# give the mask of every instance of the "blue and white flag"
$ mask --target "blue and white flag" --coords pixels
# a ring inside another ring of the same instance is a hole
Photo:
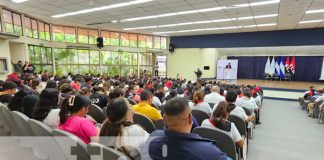
[[[280,70],[279,74],[281,78],[283,78],[285,74],[285,57],[283,56],[281,57],[280,66]]]
[[[276,57],[275,60],[275,73],[281,74],[280,73],[280,66],[279,63],[280,65],[279,58],[280,57]]]

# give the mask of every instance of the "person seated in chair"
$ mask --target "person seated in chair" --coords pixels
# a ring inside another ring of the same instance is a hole
[[[214,145],[214,141],[202,138],[199,135],[191,133],[192,121],[192,116],[190,107],[189,107],[187,99],[179,97],[176,97],[167,101],[164,108],[165,112],[163,119],[166,125],[166,130],[157,130],[153,132],[148,140],[144,146],[141,152],[142,159],[167,160],[178,160],[182,159],[189,160],[223,160],[230,159],[218,148]]]
[[[133,106],[133,109],[135,113],[138,113],[146,116],[152,120],[154,122],[155,122],[160,119],[162,119],[162,117],[160,113],[156,108],[151,106],[152,102],[152,97],[153,99],[152,92],[149,90],[143,90],[140,94],[140,96],[141,102],[136,105]]]
[[[17,87],[16,83],[15,83],[11,81],[5,81],[4,83],[3,81],[2,87],[2,91],[0,93],[0,102],[4,104],[8,104],[13,97],[16,92],[17,88]]]
[[[227,120],[227,118],[229,114],[228,110],[227,103],[226,101],[221,101],[217,106],[212,115],[210,119],[207,119],[203,121],[201,126],[204,127],[210,128],[212,129],[217,128],[227,132],[231,137],[238,147],[243,148],[244,144],[244,140],[241,136],[239,132],[234,123],[231,122]]]
[[[236,106],[235,104],[237,97],[237,93],[236,95],[235,91],[228,91],[225,98],[228,104],[228,108],[229,108],[230,115],[233,115],[239,117],[245,121],[248,122],[250,122],[253,118],[252,114],[251,116],[247,116],[243,108],[239,106]]]
[[[149,136],[149,134],[140,126],[133,123],[133,111],[130,105],[127,100],[127,99],[119,97],[120,98],[115,98],[110,101],[107,106],[107,110],[106,114],[108,118],[104,123],[101,129],[100,134],[100,143],[113,147],[125,153],[125,154],[133,159],[139,159],[140,157],[139,152]]]
[[[257,110],[258,110],[258,108],[254,100],[252,99],[251,98],[251,90],[249,88],[245,88],[243,91],[243,96],[242,98],[238,98],[235,103],[236,106],[241,106],[239,107],[245,108],[249,110],[251,115],[252,115],[254,121],[255,116],[254,111]]]

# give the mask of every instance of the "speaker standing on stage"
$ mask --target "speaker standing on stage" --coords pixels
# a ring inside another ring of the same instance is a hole
[[[231,67],[231,63],[228,63],[228,65],[226,65],[226,69],[233,69]]]
[[[200,80],[202,75],[202,73],[200,69],[198,67],[197,70],[195,73],[197,77],[197,80]]]

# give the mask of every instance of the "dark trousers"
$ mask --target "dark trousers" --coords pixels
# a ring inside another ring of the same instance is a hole
[[[256,123],[260,122],[260,110],[256,111],[254,111],[256,118]]]
[[[158,70],[155,70],[154,73],[155,76],[158,77]]]

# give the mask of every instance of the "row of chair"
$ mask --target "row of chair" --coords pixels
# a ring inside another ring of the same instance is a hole
[[[316,98],[309,96],[306,100],[302,97],[299,97],[298,102],[299,100],[299,104],[302,110],[305,110],[308,115],[309,116],[315,118],[316,118],[318,123],[324,123],[324,107],[320,107],[323,105],[324,105],[324,101],[316,102],[311,111],[310,109],[309,111],[308,107],[309,103],[315,103],[313,102],[317,99]]]
[[[88,145],[84,144],[82,140],[70,133],[57,129],[52,129],[48,126],[42,122],[29,118],[22,113],[15,111],[11,112],[7,107],[1,104],[0,107],[0,121],[2,126],[4,127],[5,131],[9,132],[11,136],[19,137],[22,147],[32,148],[34,154],[37,158],[42,159],[46,159],[53,160],[58,159],[67,160],[76,159],[75,156],[79,160],[90,160],[89,150],[96,150],[98,155],[102,152],[105,159],[116,159],[120,158],[125,160],[129,159],[126,155],[116,150],[97,143],[91,143]],[[91,151],[92,155],[95,153]]]
[[[275,73],[271,75],[268,73],[264,73],[264,77],[262,77],[266,80],[283,80],[288,81],[286,80],[291,81],[291,76],[292,78],[291,73],[286,73],[285,72],[284,77],[279,77],[281,76],[277,73]]]

